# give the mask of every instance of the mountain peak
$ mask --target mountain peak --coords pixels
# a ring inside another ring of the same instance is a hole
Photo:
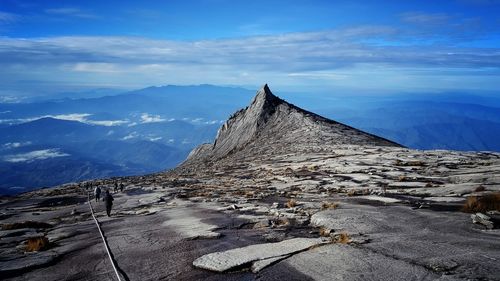
[[[272,93],[270,89],[266,83],[260,90],[258,90],[256,95],[252,101],[250,107],[251,108],[257,108],[261,110],[269,110],[283,101]]]
[[[271,91],[267,84],[263,85],[260,90],[258,90],[257,94],[254,99],[270,99],[277,98]]]
[[[219,130],[213,145],[205,145],[194,150],[190,155],[189,159],[206,158],[218,159],[239,151],[243,153],[269,153],[269,151],[284,151],[305,146],[331,144],[338,145],[342,144],[353,145],[396,146],[401,145],[323,117],[295,106],[279,98],[272,93],[266,83],[256,94],[249,106],[234,113],[223,125]]]

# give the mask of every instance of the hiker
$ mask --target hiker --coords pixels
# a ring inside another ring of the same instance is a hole
[[[99,201],[101,193],[101,188],[98,186],[97,185],[94,191],[96,200],[97,203]]]
[[[108,217],[110,217],[110,214],[113,203],[114,198],[112,196],[109,191],[110,190],[106,190],[106,193],[104,199],[106,206],[106,212]]]
[[[116,180],[114,183],[114,193],[118,192],[118,184]]]
[[[120,192],[123,192],[124,188],[124,184],[122,183],[120,183]]]

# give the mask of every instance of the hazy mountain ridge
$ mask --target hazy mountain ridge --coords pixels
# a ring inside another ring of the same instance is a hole
[[[67,98],[51,100],[13,104],[0,104],[0,158],[4,166],[13,165],[5,160],[24,153],[40,154],[56,156],[62,153],[70,156],[52,158],[51,162],[75,160],[77,164],[82,159],[115,167],[117,174],[126,175],[154,172],[173,167],[182,161],[194,147],[202,143],[211,142],[217,134],[217,130],[232,113],[248,104],[256,92],[240,88],[201,85],[197,86],[172,86],[154,87],[102,97],[103,92],[97,91],[97,97],[87,98]],[[500,151],[499,137],[500,107],[500,100],[491,95],[482,98],[474,95],[459,94],[414,95],[356,96],[310,93],[282,93],[285,99],[302,107],[326,117],[392,140],[409,147],[423,149],[444,149]],[[2,186],[16,186],[20,183],[3,181]],[[133,155],[136,150],[141,152],[141,156]],[[265,143],[252,149],[265,147]],[[219,140],[218,147],[225,142]],[[26,165],[32,167],[37,166],[31,163]],[[95,177],[100,177],[99,173],[95,173]]]
[[[11,166],[16,168],[16,176],[2,177],[1,188],[16,186],[34,187],[57,184],[67,181],[78,180],[117,175],[133,175],[149,173],[174,167],[185,159],[191,149],[200,143],[212,140],[221,121],[214,118],[225,119],[236,106],[240,92],[244,97],[246,89],[206,86],[181,87],[173,86],[153,87],[117,95],[83,99],[63,99],[15,104],[0,104],[0,125],[0,159],[3,163],[2,173],[11,173]],[[85,173],[78,165],[101,167]],[[44,167],[35,163],[42,159],[51,163]],[[73,171],[62,171],[56,167],[64,167]],[[40,180],[28,175],[32,171]],[[61,179],[54,178],[53,174],[61,174]],[[59,156],[55,152],[65,154],[64,158]],[[15,164],[8,160],[17,159]],[[4,189],[1,193],[11,193]],[[23,157],[32,159],[23,161]]]

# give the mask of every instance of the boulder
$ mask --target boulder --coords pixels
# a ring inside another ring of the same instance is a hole
[[[484,225],[487,229],[493,229],[494,225],[492,221],[490,221],[490,217],[484,214],[480,213],[476,213],[471,215],[472,222],[475,224],[480,224]]]

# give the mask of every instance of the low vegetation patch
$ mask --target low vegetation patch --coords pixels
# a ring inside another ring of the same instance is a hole
[[[334,243],[347,244],[351,243],[352,241],[348,233],[346,232],[342,232],[333,236],[333,241]]]
[[[294,199],[289,199],[286,204],[287,208],[292,208],[297,206],[297,201]]]
[[[10,230],[26,228],[48,228],[52,227],[52,225],[47,223],[42,222],[30,221],[26,221],[24,222],[18,222],[12,223],[2,224],[2,230]]]
[[[331,229],[323,227],[322,226],[319,230],[319,235],[323,237],[329,237],[331,233]]]
[[[44,236],[39,237],[29,238],[26,242],[25,247],[25,251],[28,252],[42,251],[48,249],[50,244],[48,238]]]
[[[463,212],[471,213],[482,212],[482,213],[493,210],[500,211],[500,192],[496,192],[481,196],[472,196],[468,197],[462,209]]]
[[[347,194],[349,196],[353,196],[357,195],[357,194],[356,190],[352,189],[348,191]]]
[[[321,207],[322,210],[333,209],[337,209],[339,207],[339,203],[337,202],[322,202]]]
[[[286,226],[290,225],[290,221],[286,218],[274,218],[276,219],[271,219],[270,222],[272,227],[277,227]]]
[[[309,169],[311,171],[318,171],[319,170],[319,166],[317,165],[312,165],[314,166],[310,166]]]

